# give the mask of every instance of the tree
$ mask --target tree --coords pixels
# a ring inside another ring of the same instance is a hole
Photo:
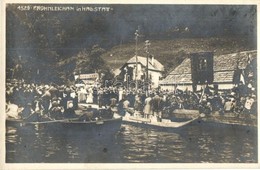
[[[105,82],[105,80],[113,80],[114,78],[114,76],[110,68],[107,63],[101,56],[105,51],[105,50],[98,45],[94,45],[90,50],[83,49],[83,50],[79,52],[76,56],[72,57],[76,64],[73,72],[74,72],[77,74],[85,74],[98,73],[102,84],[106,83]]]
[[[97,45],[94,45],[91,49],[90,51],[84,50],[80,52],[79,51],[77,64],[76,66],[76,70],[80,70],[82,74],[83,73],[90,73],[99,72],[99,71],[104,69],[104,66],[107,67],[105,61],[101,58],[101,54],[105,52],[105,50],[101,48]]]

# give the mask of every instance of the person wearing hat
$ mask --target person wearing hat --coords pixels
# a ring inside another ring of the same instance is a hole
[[[131,90],[130,92],[127,96],[127,100],[130,102],[129,107],[134,107],[135,100],[135,96],[133,92]]]
[[[67,103],[67,107],[68,108],[64,109],[64,117],[67,118],[74,118],[78,117],[75,112],[75,110],[73,106],[73,101],[68,101]]]
[[[130,103],[127,99],[124,99],[123,104],[123,109],[126,111],[128,111]]]
[[[54,119],[62,119],[64,110],[64,108],[59,105],[58,99],[54,98],[52,102],[52,107],[51,107],[49,112],[51,118]]]
[[[234,103],[231,101],[236,100],[234,98],[230,97],[226,99],[224,106],[224,110],[227,112],[232,112],[234,109]]]
[[[208,114],[209,115],[212,111],[212,107],[211,103],[207,101],[206,105],[204,107],[204,114]]]
[[[160,122],[162,117],[163,100],[158,94],[159,93],[155,93],[157,94],[153,97],[151,102],[152,106],[152,110],[154,114],[154,116],[156,116]]]
[[[212,109],[213,111],[217,111],[222,114],[224,110],[224,106],[222,102],[222,100],[218,94],[215,94],[211,101],[212,105]]]
[[[86,110],[83,111],[85,111],[79,118],[80,121],[91,121],[93,119],[94,113],[91,105],[90,104]]]
[[[94,104],[98,104],[98,90],[95,86],[93,89],[93,102]]]
[[[41,98],[42,99],[42,103],[43,109],[44,114],[47,114],[51,105],[51,94],[48,89],[49,86],[47,85],[45,85],[45,91]]]
[[[24,108],[20,115],[21,115],[22,119],[26,119],[27,118],[33,113],[32,104],[31,103],[27,103],[27,104]]]
[[[137,94],[135,95],[134,108],[136,112],[137,110],[138,114],[142,109],[142,105],[140,96]]]
[[[42,103],[42,99],[38,96],[34,96],[34,98],[32,104],[32,109],[33,109],[35,113],[39,113],[40,114],[42,112],[43,108]]]
[[[110,107],[113,107],[111,108],[116,107],[117,101],[118,100],[114,97],[110,98]]]
[[[98,91],[98,97],[97,101],[98,99],[98,104],[99,108],[103,108],[101,107],[104,106],[104,93],[102,88],[101,87]]]
[[[69,108],[68,107],[69,102],[71,102],[74,104],[76,102],[72,102],[74,101],[74,99],[75,98],[71,97],[71,92],[70,88],[67,87],[64,92],[63,96],[61,100],[61,106],[65,109]],[[75,108],[75,106],[73,105],[74,110]]]
[[[105,106],[109,105],[110,99],[110,93],[109,89],[105,89],[105,91],[103,93],[103,105]]]

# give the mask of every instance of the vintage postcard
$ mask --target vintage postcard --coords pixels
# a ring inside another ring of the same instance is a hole
[[[240,2],[222,2],[190,1],[184,3],[136,1],[127,2],[63,1],[48,2],[40,1],[3,1],[2,6],[2,73],[2,85],[1,102],[2,106],[1,125],[2,130],[1,141],[1,169],[146,169],[207,168],[259,168],[258,93],[258,44],[259,2],[253,0]]]

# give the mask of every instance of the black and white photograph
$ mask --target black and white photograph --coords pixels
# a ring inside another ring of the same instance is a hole
[[[65,167],[74,163],[87,165],[109,163],[116,165],[121,163],[133,165],[137,168],[141,164],[163,168],[164,163],[171,167],[193,163],[204,165],[207,169],[212,164],[248,165],[246,167],[259,167],[258,146],[258,132],[257,33],[257,1],[251,1],[247,4],[163,4],[92,3],[60,3],[4,3],[4,61],[4,111],[2,123],[4,127],[4,166],[12,165],[37,164],[61,163]]]

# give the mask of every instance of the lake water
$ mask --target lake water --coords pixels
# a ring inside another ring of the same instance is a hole
[[[9,163],[201,163],[205,162],[216,163],[256,163],[258,159],[257,156],[257,129],[252,127],[236,126],[199,122],[196,122],[178,130],[167,130],[159,128],[153,128],[141,127],[129,124],[122,124],[121,128],[116,133],[96,135],[85,131],[64,131],[62,130],[53,132],[53,130],[48,128],[42,128],[38,126],[28,127],[20,127],[6,126],[6,162]]]

